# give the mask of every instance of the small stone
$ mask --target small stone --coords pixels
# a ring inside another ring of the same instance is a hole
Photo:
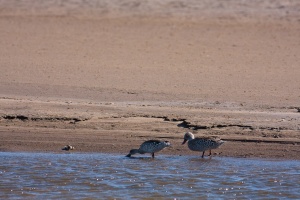
[[[66,146],[62,148],[62,150],[66,150],[67,151],[76,149],[74,147],[70,145],[66,145]]]

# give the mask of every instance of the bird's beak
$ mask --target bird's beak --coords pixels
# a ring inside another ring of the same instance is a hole
[[[183,143],[181,144],[184,145],[186,143],[187,139],[184,139]]]

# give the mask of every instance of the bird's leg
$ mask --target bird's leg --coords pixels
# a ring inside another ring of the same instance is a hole
[[[204,158],[204,155],[205,151],[203,151],[202,158]]]
[[[154,158],[154,153],[152,153],[152,158]]]
[[[211,156],[211,148],[209,151],[209,156]]]

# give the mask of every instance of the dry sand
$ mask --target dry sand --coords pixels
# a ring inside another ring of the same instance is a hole
[[[172,147],[161,152],[174,155],[201,154],[189,150],[181,144],[184,132],[190,131],[198,135],[217,135],[227,142],[219,149],[212,151],[219,156],[252,157],[300,159],[300,4],[298,0],[234,1],[182,1],[141,1],[95,0],[86,2],[82,0],[66,1],[43,1],[37,0],[23,1],[0,1],[0,151],[39,151],[60,152],[62,147],[68,143],[76,147],[75,152],[107,152],[125,154],[147,139],[159,139],[171,141]]]

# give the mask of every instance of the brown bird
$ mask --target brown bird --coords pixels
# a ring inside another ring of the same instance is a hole
[[[209,150],[209,156],[211,156],[211,149],[215,149],[222,145],[225,142],[217,138],[211,137],[204,137],[200,138],[200,137],[195,138],[193,134],[191,132],[187,132],[184,136],[184,140],[182,144],[182,145],[186,143],[187,140],[188,142],[188,146],[190,150],[194,151],[198,151],[203,152],[202,157],[203,158],[206,150]]]
[[[152,140],[148,140],[141,144],[139,149],[134,149],[130,150],[129,155],[128,153],[127,157],[131,157],[131,155],[133,155],[137,153],[141,154],[150,153],[152,154],[152,158],[154,158],[154,153],[158,152],[165,148],[166,147],[170,146],[170,142],[166,141]]]

